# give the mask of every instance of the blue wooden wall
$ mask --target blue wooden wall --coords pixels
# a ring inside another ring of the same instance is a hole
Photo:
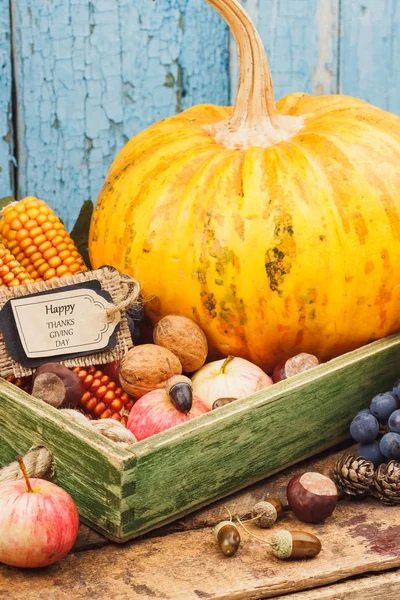
[[[36,195],[51,203],[70,228],[83,201],[89,198],[95,200],[113,158],[128,139],[155,121],[200,102],[227,103],[234,97],[237,78],[237,65],[235,47],[220,16],[202,0],[12,0],[0,0],[0,197],[13,193],[18,196]],[[353,95],[400,114],[400,0],[241,0],[257,24],[269,56],[277,98],[292,91],[306,91],[317,94],[338,92]]]

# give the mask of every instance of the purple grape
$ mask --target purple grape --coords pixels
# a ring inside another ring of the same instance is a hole
[[[363,409],[359,411],[356,414],[357,417],[360,414],[366,413],[367,414],[372,414],[370,410],[371,409]]]
[[[394,411],[389,418],[388,423],[389,429],[393,432],[400,434],[400,409]]]
[[[377,441],[373,441],[372,443],[364,444],[360,444],[358,448],[358,455],[363,457],[372,462],[376,466],[377,466],[385,462],[385,458],[380,449],[380,443]]]
[[[371,413],[377,418],[380,423],[385,423],[388,419],[392,412],[393,412],[398,408],[397,401],[392,394],[387,392],[376,395],[372,400],[370,406]]]
[[[396,401],[399,408],[400,408],[400,400],[397,395],[394,391],[388,391],[390,392],[385,392],[388,394],[392,396]]]
[[[397,397],[397,398],[400,402],[400,380],[397,380],[393,386],[393,392]]]
[[[350,428],[350,433],[354,440],[360,443],[369,443],[373,442],[376,438],[378,434],[379,430],[379,424],[376,418],[371,414],[363,412],[354,417],[351,423]]]
[[[388,459],[393,460],[400,461],[400,434],[394,432],[390,432],[385,434],[380,441],[380,449],[383,455]]]

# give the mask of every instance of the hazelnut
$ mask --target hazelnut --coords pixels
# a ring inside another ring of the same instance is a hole
[[[137,399],[149,392],[158,389],[165,388],[168,380],[175,375],[180,375],[182,372],[182,366],[177,356],[165,348],[151,344],[145,344],[131,349],[121,361],[119,369],[119,374],[121,385],[126,392]]]
[[[206,336],[199,326],[192,320],[186,317],[179,315],[168,315],[160,320],[155,327],[153,334],[154,343],[167,349],[174,353],[179,359],[182,365],[183,371],[187,373],[193,373],[202,367],[205,363],[208,351],[208,346]]]

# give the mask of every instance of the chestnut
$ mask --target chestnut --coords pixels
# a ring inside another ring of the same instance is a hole
[[[318,555],[322,547],[320,540],[314,535],[308,532],[300,531],[295,531],[279,530],[273,537],[271,541],[271,546],[273,554],[278,558],[282,559],[295,558],[312,558]]]
[[[313,472],[307,472],[301,474],[295,475],[290,481],[287,487],[287,497],[289,506],[297,518],[305,522],[312,523],[318,523],[328,518],[333,512],[336,506],[338,498],[338,491],[333,481],[328,477],[319,473]]]
[[[84,388],[81,380],[78,375],[63,365],[55,362],[41,365],[36,371],[33,376],[33,382],[32,395],[57,408],[76,408],[78,405],[84,393]]]
[[[272,375],[272,379],[275,384],[281,381],[294,376],[317,366],[320,364],[319,359],[313,355],[306,353],[300,353],[277,365],[274,370]]]
[[[231,521],[222,521],[217,524],[214,530],[214,534],[217,539],[218,546],[220,550],[224,555],[229,557],[234,555],[239,548],[241,538],[237,526]]]

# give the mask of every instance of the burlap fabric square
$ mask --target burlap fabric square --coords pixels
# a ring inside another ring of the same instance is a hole
[[[111,295],[112,301],[111,312],[121,311],[120,329],[116,334],[117,343],[114,348],[92,354],[60,361],[54,360],[61,363],[70,368],[77,366],[88,366],[104,364],[121,359],[133,345],[126,316],[126,309],[137,303],[141,287],[137,281],[121,274],[111,267],[104,267],[94,271],[88,271],[69,276],[39,282],[31,283],[11,288],[0,288],[0,310],[8,300],[15,298],[48,290],[52,290],[74,284],[96,280],[100,282],[102,289],[106,291]],[[0,331],[0,376],[5,377],[11,376],[20,377],[31,375],[34,370],[25,366],[11,358],[7,351],[2,333]]]

